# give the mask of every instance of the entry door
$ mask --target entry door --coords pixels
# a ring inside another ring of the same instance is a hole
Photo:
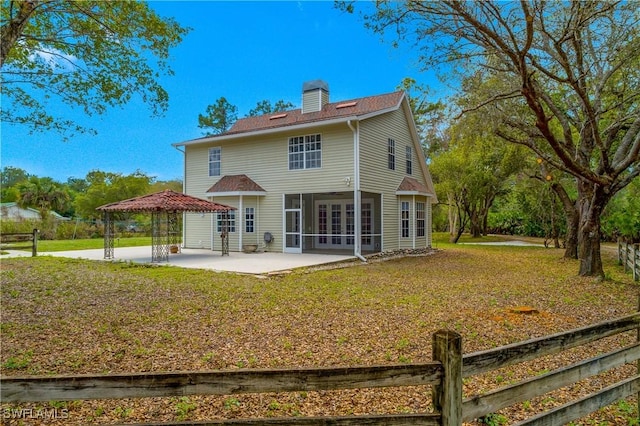
[[[316,246],[320,248],[339,249],[349,249],[354,247],[354,206],[353,202],[345,200],[316,201]]]
[[[297,193],[294,197],[287,195],[285,198],[284,218],[285,240],[284,252],[289,253],[302,253],[302,210],[299,196]]]
[[[324,200],[322,201],[316,201],[315,206],[316,217],[315,222],[315,243],[317,248],[336,249],[353,249],[355,240],[355,214],[354,205],[351,200]],[[371,199],[362,200],[361,209],[361,224],[362,248],[366,250],[373,250],[373,240],[372,236],[373,226],[373,203]]]

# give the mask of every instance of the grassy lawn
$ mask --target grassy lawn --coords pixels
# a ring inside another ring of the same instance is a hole
[[[102,249],[104,244],[103,239],[100,238],[96,239],[57,240],[38,240],[38,250],[42,252],[94,249]],[[115,247],[130,247],[151,245],[151,237],[123,237],[115,239]],[[467,234],[463,234],[458,242],[463,243],[467,243],[490,242],[503,241],[511,239],[517,239],[520,237],[490,235],[477,238],[473,238]],[[450,247],[454,245],[449,243],[449,233],[434,233],[433,240],[435,246],[440,247]],[[537,239],[540,243],[542,243],[543,239]]]
[[[102,249],[104,246],[104,240],[100,238],[98,239],[87,239],[65,240],[38,240],[38,251],[43,252],[66,251],[71,250]],[[114,242],[114,247],[130,247],[151,245],[151,237],[127,237],[125,238],[116,238]]]
[[[253,368],[282,368],[308,366],[357,365],[421,362],[431,360],[431,334],[444,327],[462,333],[464,353],[485,349],[629,314],[637,309],[639,286],[616,265],[612,255],[604,254],[608,280],[601,282],[576,276],[578,261],[561,260],[562,250],[525,247],[455,246],[442,243],[437,246],[446,248],[426,257],[411,257],[335,270],[313,271],[297,270],[290,274],[265,278],[197,270],[46,257],[2,260],[2,352],[0,358],[2,375],[36,375]],[[65,424],[192,420],[234,417],[418,412],[430,409],[429,389],[419,388],[207,397],[160,398],[119,401],[79,401],[62,404],[70,411]],[[636,335],[628,333],[616,339],[466,380],[464,392],[468,397],[634,341]],[[631,373],[636,366],[627,367],[500,412],[497,424],[509,424],[600,388],[609,381]],[[637,415],[635,399],[628,399],[575,424],[631,425]],[[509,307],[533,306],[540,314],[521,316],[509,313]]]

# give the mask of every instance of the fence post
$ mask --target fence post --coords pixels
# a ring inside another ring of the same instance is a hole
[[[617,242],[617,253],[618,265],[622,265],[623,264],[622,253],[622,238],[620,237],[618,237]]]
[[[39,230],[37,229],[33,229],[32,242],[32,257],[36,257],[37,255],[38,234]]]
[[[632,276],[634,281],[640,279],[639,275],[640,273],[638,270],[640,267],[637,257],[638,257],[639,246],[638,244],[634,244],[633,246],[632,244]]]
[[[455,332],[447,330],[439,330],[433,336],[433,360],[442,363],[444,371],[441,384],[433,386],[432,398],[434,407],[437,412],[441,413],[442,419],[442,426],[462,426],[462,339],[461,335]]]
[[[625,274],[627,272],[627,268],[629,268],[629,243],[624,243],[624,256],[622,259],[622,263],[624,266],[624,270]]]

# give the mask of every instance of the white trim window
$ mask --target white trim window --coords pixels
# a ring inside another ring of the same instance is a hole
[[[235,211],[231,210],[231,211],[227,212],[227,233],[236,233],[236,222]],[[223,221],[224,214],[222,213],[217,213],[217,232],[222,233]]]
[[[212,177],[217,176],[221,176],[221,147],[214,147],[209,149],[208,154],[209,176]]]
[[[425,235],[426,214],[425,213],[425,202],[416,202],[416,237],[424,237]]]
[[[388,168],[391,170],[395,170],[395,140],[390,138],[388,140]]]
[[[406,174],[411,175],[412,173],[412,147],[410,146],[406,146]]]
[[[361,207],[361,222],[362,246],[370,246],[372,243],[372,237],[371,235],[373,231],[372,220],[372,202],[362,202]]]
[[[401,238],[410,238],[410,203],[407,201],[403,201],[401,204]]]
[[[255,208],[253,207],[249,207],[245,208],[245,232],[248,233],[253,233],[255,228],[254,226],[255,224]]]
[[[321,168],[322,164],[322,139],[320,134],[313,134],[315,135],[298,136],[289,138],[288,150],[289,170],[296,170],[317,168]]]

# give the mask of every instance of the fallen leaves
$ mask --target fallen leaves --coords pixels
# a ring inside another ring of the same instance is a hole
[[[55,258],[15,259],[2,262],[2,375],[104,373],[212,369],[363,365],[429,361],[431,357],[431,336],[437,329],[450,328],[462,334],[465,354],[625,315],[635,310],[638,287],[609,264],[613,281],[599,282],[575,276],[576,263],[559,259],[558,251],[538,249],[481,248],[465,246],[422,257],[409,257],[340,269],[301,271],[264,278],[165,267],[159,268]],[[185,400],[166,398],[65,402],[70,417],[62,423],[71,424],[190,420],[246,417],[340,415],[372,413],[424,412],[430,410],[430,388],[412,388],[226,396],[195,396]],[[469,396],[588,357],[632,341],[634,337],[629,333],[591,346],[465,380],[465,394]],[[511,423],[591,391],[628,374],[631,366],[500,412]],[[614,421],[622,412],[613,408],[592,415],[588,421]],[[530,315],[512,311],[520,307],[531,307]]]

